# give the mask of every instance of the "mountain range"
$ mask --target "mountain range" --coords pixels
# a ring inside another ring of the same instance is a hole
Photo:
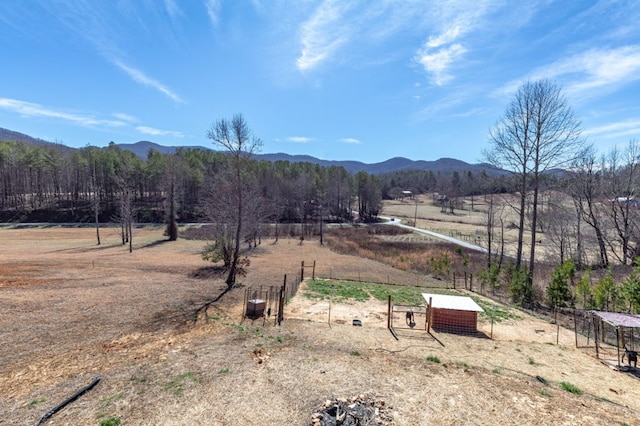
[[[364,171],[370,174],[382,174],[405,170],[422,170],[445,174],[470,171],[475,174],[484,171],[490,175],[504,174],[505,171],[484,163],[471,164],[460,160],[449,158],[442,158],[434,161],[412,160],[402,157],[395,157],[382,162],[368,164],[353,160],[339,161],[319,159],[315,157],[306,155],[294,155],[283,153],[271,153],[269,154],[255,154],[254,157],[258,160],[263,160],[273,162],[279,161],[298,162],[306,162],[320,165],[324,167],[341,166],[351,173],[356,173],[360,171]],[[174,146],[165,146],[149,141],[140,141],[135,143],[125,143],[117,144],[121,149],[130,151],[142,159],[146,159],[148,153],[151,149],[164,154],[170,154],[181,148],[210,150],[210,148],[199,146],[178,147]],[[0,127],[0,140],[25,142],[30,145],[43,146],[51,146],[64,151],[72,151],[76,149],[64,145],[43,140],[18,132],[6,129]]]

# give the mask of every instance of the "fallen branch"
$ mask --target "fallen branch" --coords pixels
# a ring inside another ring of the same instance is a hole
[[[52,409],[43,416],[38,424],[38,426],[42,425],[51,417],[57,412],[63,408],[70,403],[74,401],[82,395],[93,388],[100,380],[100,377],[96,377],[90,384],[84,387],[78,391],[70,397]]]

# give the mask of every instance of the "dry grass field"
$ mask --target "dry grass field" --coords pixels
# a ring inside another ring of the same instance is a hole
[[[244,289],[250,286],[281,284],[284,274],[295,275],[302,261],[314,261],[337,274],[358,269],[399,282],[410,274],[374,261],[336,253],[312,240],[282,239],[276,244],[266,239],[251,255],[251,267],[239,285],[196,317],[197,311],[224,290],[223,278],[205,272],[208,265],[200,257],[201,241],[164,242],[161,228],[135,229],[133,254],[120,244],[116,229],[102,229],[103,245],[96,246],[93,228],[49,228],[0,230],[0,425],[34,425],[53,407],[99,376],[98,385],[47,420],[50,425],[310,425],[312,413],[327,399],[364,394],[386,403],[394,425],[442,424],[447,425],[602,425],[640,424],[640,382],[631,376],[613,371],[588,354],[572,347],[570,331],[559,346],[540,340],[530,331],[545,325],[526,315],[511,324],[513,332],[492,339],[437,333],[434,338],[418,331],[404,331],[396,341],[385,327],[386,308],[378,302],[331,302],[332,322],[325,314],[329,301],[306,299],[304,284],[285,310],[285,320],[281,326],[241,318]],[[363,319],[363,327],[352,327],[350,319],[356,316]]]

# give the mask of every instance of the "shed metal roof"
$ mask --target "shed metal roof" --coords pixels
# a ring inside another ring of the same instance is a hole
[[[465,296],[459,296],[436,294],[422,293],[422,295],[428,305],[430,297],[432,300],[432,308],[441,309],[459,310],[466,311],[485,312],[471,297]]]
[[[616,327],[625,327],[640,328],[640,316],[631,314],[610,312],[604,311],[592,311],[593,313],[601,318],[606,322]]]

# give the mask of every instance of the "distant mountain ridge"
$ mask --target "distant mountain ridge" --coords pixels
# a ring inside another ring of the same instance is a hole
[[[419,160],[415,161],[402,157],[395,157],[382,162],[368,164],[359,161],[351,160],[340,161],[319,159],[308,155],[294,155],[283,153],[271,153],[269,154],[257,154],[253,156],[258,160],[263,160],[271,162],[281,161],[296,162],[306,162],[327,167],[334,166],[343,167],[349,172],[354,174],[360,171],[364,171],[370,174],[383,174],[406,170],[422,170],[445,174],[470,171],[474,174],[484,171],[489,175],[496,175],[505,174],[505,171],[484,163],[472,164],[460,160],[449,158],[443,158],[433,161]],[[172,154],[181,148],[186,149],[196,149],[211,150],[210,148],[199,146],[178,147],[174,146],[165,146],[149,141],[141,141],[134,143],[125,143],[117,144],[121,149],[130,151],[140,158],[146,159],[150,149],[163,154]],[[53,146],[66,151],[75,149],[61,144],[55,143],[32,137],[22,133],[0,128],[0,140],[11,140],[24,142],[31,145],[44,146]]]

